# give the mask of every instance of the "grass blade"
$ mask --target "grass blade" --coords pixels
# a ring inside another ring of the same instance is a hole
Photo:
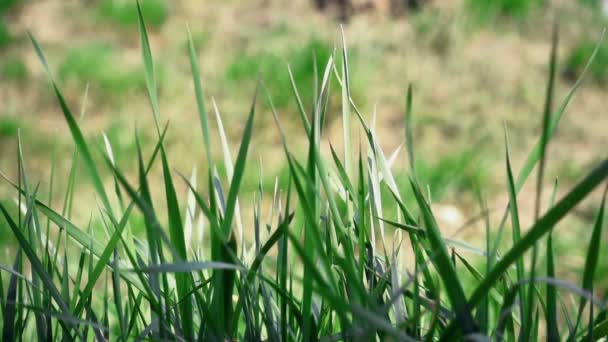
[[[547,341],[560,341],[559,334],[557,316],[557,293],[554,286],[547,285],[546,290],[546,303]],[[549,232],[546,246],[547,270],[547,278],[555,278],[555,266],[553,245],[552,232]],[[554,186],[553,192],[550,205],[551,207],[554,203],[555,198],[557,191],[557,187],[558,183],[556,179]]]
[[[436,252],[436,256],[433,261],[446,287],[447,294],[454,310],[462,332],[466,335],[476,332],[477,328],[476,324],[473,319],[464,291],[453,264],[449,257],[448,252],[441,236],[436,222],[429,206],[423,197],[415,181],[410,179],[411,186],[421,211],[426,228],[428,240],[432,249]]]
[[[213,169],[213,160],[211,152],[211,146],[208,119],[205,107],[205,104],[200,76],[200,70],[198,60],[191,33],[189,27],[187,28],[188,34],[188,46],[190,63],[197,105],[203,136],[204,147],[206,152],[207,162],[209,169]]]
[[[187,261],[187,251],[179,205],[164,147],[161,146],[161,156],[164,179],[169,226],[169,231],[172,244],[176,250],[179,257],[178,261]],[[187,340],[192,340],[194,336],[193,310],[191,298],[184,298],[192,287],[191,279],[191,275],[179,274],[175,277],[178,295],[182,300],[179,306],[180,316],[182,325],[182,332]]]
[[[601,245],[603,224],[606,200],[608,189],[608,185],[606,185],[603,193],[602,200],[594,225],[585,261],[585,265],[583,273],[583,279],[582,288],[591,293],[593,293],[593,283],[598,263]],[[574,330],[576,332],[580,323],[583,312],[587,301],[585,298],[581,297],[577,318]],[[593,317],[590,317],[590,332],[592,329],[593,321]]]
[[[242,179],[244,174],[248,150],[250,145],[253,128],[253,123],[255,112],[255,108],[258,90],[256,88],[256,91],[250,111],[242,136],[241,146],[240,147],[235,164],[233,177],[232,177],[226,205],[226,209],[221,229],[223,235],[222,238],[227,241],[231,232],[233,218],[237,207],[237,198]]]
[[[406,104],[405,125],[405,134],[408,156],[411,172],[415,180],[417,177],[416,168],[415,164],[414,147],[413,135],[412,131],[413,127],[412,120],[413,113],[412,106],[413,97],[412,93],[413,93],[412,85],[410,84],[407,90]]]
[[[593,170],[552,208],[535,223],[521,239],[521,240],[513,245],[513,246],[492,269],[483,282],[480,283],[469,298],[469,304],[472,308],[476,306],[483,297],[494,285],[499,277],[514,263],[544,235],[552,229],[555,225],[593,190],[608,177],[608,160],[604,160]],[[454,329],[444,331],[444,336]]]
[[[158,135],[160,136],[161,133],[160,128],[160,112],[158,102],[157,88],[154,69],[154,64],[150,45],[144,20],[140,2],[141,1],[137,0],[138,23],[140,34],[140,40],[142,51],[142,58],[144,66],[146,84],[150,102]]]
[[[69,127],[73,139],[76,145],[80,155],[84,162],[88,174],[98,195],[101,199],[107,212],[112,216],[113,211],[108,197],[106,193],[100,176],[95,163],[90,152],[83,135],[76,121],[63,96],[56,84],[52,76],[45,57],[37,41],[32,35],[28,33],[30,39],[35,49],[40,60],[44,66],[49,78],[65,119]]]
[[[225,133],[219,110],[216,103],[214,99],[212,99],[214,109],[216,116],[216,122],[217,122],[224,159],[224,165],[226,169],[226,174],[228,179],[232,181],[234,174],[234,168],[232,160],[232,156],[229,149],[228,140]],[[242,252],[244,248],[243,226],[242,222],[238,198],[236,198],[235,211],[235,220],[237,231],[239,238],[239,244],[243,247]]]

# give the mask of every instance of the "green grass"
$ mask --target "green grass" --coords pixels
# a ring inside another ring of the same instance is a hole
[[[519,20],[525,19],[536,9],[545,6],[547,0],[467,0],[467,5],[470,12],[481,22],[486,23],[490,23],[498,17],[507,17]]]
[[[91,84],[95,94],[116,95],[123,95],[126,91],[139,90],[145,89],[145,79],[141,73],[141,69],[133,70],[120,63],[120,59],[112,46],[101,44],[90,44],[73,48],[67,52],[66,56],[59,67],[58,74],[59,79],[66,82],[72,82],[80,85],[87,82]]]
[[[262,53],[254,54],[244,53],[238,56],[227,68],[225,76],[228,81],[228,86],[233,87],[244,82],[251,87],[259,79],[263,80],[271,95],[275,106],[282,109],[286,108],[297,109],[296,105],[293,100],[293,94],[290,77],[285,71],[287,63],[289,65],[302,101],[307,111],[311,110],[314,101],[315,59],[317,63],[317,78],[321,78],[324,64],[332,53],[333,49],[328,43],[316,38],[311,38],[307,43],[290,48],[285,57],[269,53]],[[339,101],[339,87],[337,82],[332,82],[331,94],[335,102]],[[360,89],[353,89],[354,94]]]
[[[585,66],[586,62],[594,51],[595,44],[589,40],[582,40],[570,50],[564,65],[563,72],[565,77],[571,80],[574,80],[579,77]],[[605,85],[608,81],[608,47],[606,44],[602,44],[598,52],[595,63],[589,68],[589,77],[594,81],[600,84]]]
[[[10,33],[7,25],[5,21],[5,17],[11,8],[14,8],[18,4],[18,0],[3,0],[0,4],[0,49],[5,47],[12,42],[14,38]]]
[[[0,3],[0,14],[4,14],[6,12],[11,8],[16,6],[18,4],[18,0],[5,0]]]
[[[4,48],[10,44],[13,40],[13,38],[9,31],[7,24],[5,23],[3,18],[1,16],[0,19],[0,49]]]
[[[22,127],[22,122],[17,117],[7,114],[3,114],[0,118],[0,141],[5,139],[16,138],[19,128]]]
[[[137,27],[138,21],[137,7],[136,2],[127,0],[102,0],[99,4],[98,12],[100,17],[118,25],[125,27]],[[160,28],[167,19],[169,15],[168,1],[164,0],[145,0],[140,2],[142,10],[147,19],[147,23],[153,27]]]
[[[257,86],[237,154],[233,158],[223,146],[223,160],[216,160],[210,151],[219,143],[211,139],[207,108],[194,44],[189,34],[189,55],[205,153],[190,150],[179,156],[170,156],[165,148],[165,117],[160,110],[154,61],[142,16],[139,10],[142,51],[146,85],[157,135],[144,154],[138,134],[134,134],[136,175],[125,176],[121,160],[113,159],[113,148],[102,147],[105,159],[96,162],[97,145],[89,144],[59,87],[52,78],[52,89],[75,145],[70,174],[56,174],[53,167],[44,183],[28,177],[27,157],[20,137],[13,167],[19,171],[17,181],[2,177],[15,190],[15,200],[0,201],[3,234],[12,234],[17,242],[11,261],[1,265],[2,340],[249,340],[253,341],[318,340],[451,340],[460,337],[484,340],[501,336],[511,341],[545,335],[578,340],[605,335],[608,302],[593,293],[602,251],[606,189],[597,204],[596,218],[588,227],[589,244],[575,247],[585,250],[585,264],[580,281],[558,279],[560,265],[553,263],[555,251],[549,244],[546,260],[533,257],[565,216],[596,190],[606,186],[608,159],[604,159],[584,172],[574,185],[564,185],[563,195],[541,204],[547,147],[579,82],[553,111],[552,103],[556,61],[552,53],[541,135],[518,172],[511,161],[506,134],[504,156],[509,204],[500,223],[486,220],[486,245],[480,248],[446,239],[436,220],[423,183],[446,188],[453,179],[469,179],[465,166],[477,160],[466,154],[436,165],[437,176],[427,175],[426,156],[414,150],[412,115],[416,115],[415,92],[410,86],[404,106],[405,141],[410,168],[406,182],[399,181],[372,128],[358,108],[349,84],[351,78],[346,49],[318,62],[319,77],[310,110],[299,103],[301,92],[292,91],[307,138],[307,154],[293,154],[274,106],[271,86]],[[262,191],[252,198],[247,194],[250,175],[260,173],[248,157],[256,131],[256,112],[263,106],[271,111],[280,134],[286,168],[280,172],[282,192],[276,192],[262,212]],[[344,133],[345,152],[325,159],[322,120],[334,107],[324,104],[332,99],[330,84],[337,83]],[[536,218],[529,227],[521,227],[518,195],[534,169],[538,170],[536,208]],[[171,158],[191,158],[193,166],[204,153],[208,163],[197,179],[184,176],[172,167]],[[89,181],[95,194],[94,205],[81,200],[76,175]],[[99,209],[83,215],[95,219],[84,223],[69,219],[73,213],[92,207]],[[44,68],[50,67],[36,39],[30,37]],[[355,128],[364,133],[362,144],[353,144],[351,133]],[[53,188],[57,176],[67,179],[67,189]],[[472,251],[485,257],[469,262],[464,251]],[[394,218],[381,213],[386,207],[398,207]],[[503,232],[508,219],[513,224],[511,239]],[[177,191],[177,184],[188,186],[186,195]],[[415,266],[405,268],[402,259],[407,257]],[[113,182],[104,184],[102,176],[109,173]],[[161,181],[154,181],[151,172],[162,175]],[[378,196],[387,188],[392,196]],[[22,212],[15,211],[16,202],[22,204]]]
[[[3,79],[11,81],[17,81],[17,82],[26,80],[28,76],[28,72],[27,67],[23,61],[19,58],[15,57],[8,57],[0,66],[0,74]]]

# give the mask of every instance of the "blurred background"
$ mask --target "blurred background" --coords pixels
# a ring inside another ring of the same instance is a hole
[[[503,124],[507,124],[516,171],[540,134],[553,22],[559,23],[558,74],[555,108],[562,102],[590,56],[605,24],[608,6],[601,0],[215,0],[193,1],[141,0],[155,60],[162,120],[171,120],[166,144],[175,169],[189,175],[193,166],[205,171],[202,141],[187,52],[187,24],[191,31],[199,56],[208,112],[213,113],[212,99],[216,102],[235,154],[257,81],[262,78],[271,93],[294,151],[304,151],[306,146],[287,72],[289,62],[307,110],[313,105],[315,72],[320,73],[335,48],[341,48],[340,24],[344,25],[348,46],[353,98],[369,121],[376,112],[375,126],[386,155],[391,154],[404,142],[405,92],[410,82],[414,88],[414,127],[419,175],[428,188],[447,229],[457,227],[480,210],[477,191],[480,187],[490,209],[502,209],[506,203]],[[16,135],[20,131],[31,181],[47,186],[53,157],[57,171],[56,188],[65,189],[74,144],[40,63],[26,34],[29,30],[42,45],[54,75],[75,113],[81,112],[83,95],[88,84],[88,99],[81,125],[92,146],[102,146],[101,133],[105,132],[111,142],[118,165],[128,174],[136,172],[134,131],[137,127],[148,155],[156,135],[145,88],[135,0],[0,0],[0,171],[16,180]],[[605,98],[608,81],[608,45],[604,43],[581,88],[576,94],[549,149],[547,185],[559,174],[562,194],[608,151],[608,118]],[[245,190],[253,193],[261,176],[264,191],[271,191],[277,174],[283,182],[287,173],[278,133],[264,99],[260,101]],[[599,201],[587,201],[559,232],[556,249],[558,254],[579,241],[585,241]],[[334,81],[324,138],[341,150],[340,91]],[[528,223],[533,218],[534,185],[530,180],[519,198]],[[394,165],[399,183],[407,188],[406,157],[402,150]],[[97,208],[90,198],[86,176],[79,177],[79,195],[88,198],[92,212]],[[565,267],[577,273],[583,263],[575,251]],[[4,182],[0,185],[0,199],[11,199],[15,192]],[[73,214],[86,222],[90,213],[82,211]],[[217,154],[222,154],[216,134]],[[598,272],[608,272],[606,262]]]

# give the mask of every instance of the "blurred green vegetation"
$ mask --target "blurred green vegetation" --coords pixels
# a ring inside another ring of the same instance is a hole
[[[520,20],[526,19],[528,16],[534,9],[541,8],[546,4],[546,0],[467,0],[467,4],[470,11],[478,21],[485,24],[498,17],[507,17]]]
[[[99,6],[99,15],[104,18],[116,24],[126,27],[136,26],[138,22],[137,9],[136,1],[126,0],[103,0]],[[161,26],[166,20],[169,14],[169,9],[166,0],[142,0],[140,4],[142,11],[148,25],[157,28]]]
[[[88,82],[99,91],[104,95],[112,95],[121,94],[126,91],[145,88],[145,80],[143,72],[140,67],[134,70],[129,69],[121,63],[112,46],[105,44],[93,43],[86,45],[73,48],[68,51],[65,58],[59,68],[59,76],[61,80],[68,81],[76,81],[81,85]]]
[[[595,9],[600,8],[602,0],[579,0],[579,2],[590,7]]]
[[[18,4],[19,0],[4,0],[0,1],[0,14],[4,14],[7,10],[13,7]]]
[[[191,33],[192,41],[196,50],[199,51],[207,44],[211,37],[211,33],[208,31],[195,31]],[[187,54],[189,50],[189,41],[185,37],[181,44],[181,48],[184,54]]]
[[[114,159],[118,165],[124,165],[130,167],[134,166],[130,162],[137,153],[135,139],[133,139],[134,133],[129,124],[119,119],[117,119],[110,124],[108,128],[104,130],[105,133],[108,139],[111,143]],[[139,135],[140,140],[148,141],[145,136]]]
[[[8,114],[4,113],[0,115],[0,141],[7,139],[12,139],[16,137],[18,132],[19,128],[23,127],[23,124],[19,118],[15,116]]]
[[[1,0],[0,3],[0,49],[8,45],[13,39],[11,35],[7,25],[4,17],[8,11],[10,9],[14,7],[18,4],[18,0]]]
[[[434,160],[430,160],[427,158],[417,158],[416,162],[417,176],[420,184],[428,189],[431,197],[432,201],[441,201],[446,199],[449,195],[458,194],[466,194],[471,199],[479,186],[487,190],[492,186],[490,170],[484,165],[484,160],[480,160],[479,155],[481,155],[479,147],[467,149],[463,148],[457,153],[441,156]],[[398,187],[406,192],[410,191],[409,174],[404,170],[395,172],[395,176]],[[393,196],[388,188],[382,188],[381,193],[383,202],[389,203],[393,201]],[[412,202],[413,206],[413,196],[408,196]]]
[[[315,59],[317,64],[317,75],[320,83],[326,64],[334,49],[326,42],[316,38],[311,38],[307,43],[290,49],[285,60],[270,52],[255,54],[244,53],[239,56],[228,66],[225,76],[228,82],[232,84],[240,83],[244,81],[252,83],[262,78],[272,97],[273,102],[277,108],[284,108],[290,105],[294,105],[292,87],[287,68],[287,62],[290,67],[302,101],[307,111],[311,107],[314,99],[315,65]],[[331,96],[339,95],[339,86],[333,83]],[[349,55],[349,62],[356,58],[356,53]],[[356,82],[354,82],[352,91],[356,93]]]
[[[569,54],[564,63],[564,74],[568,79],[573,80],[577,79],[580,75],[592,54],[597,43],[598,42],[586,39],[576,45],[570,50]],[[589,77],[599,84],[605,84],[608,80],[608,47],[604,42],[599,48],[595,59],[588,69]]]
[[[28,75],[28,71],[26,66],[22,59],[15,56],[9,56],[0,66],[0,73],[1,77],[5,80],[14,81],[22,81],[26,79]]]
[[[4,20],[0,17],[0,49],[6,46],[12,41],[12,37]]]

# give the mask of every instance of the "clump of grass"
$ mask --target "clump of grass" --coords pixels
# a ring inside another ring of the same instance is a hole
[[[595,44],[589,40],[583,40],[572,48],[569,53],[565,62],[563,72],[565,77],[573,81],[575,81],[580,75],[584,69],[586,62],[594,52],[595,48]],[[608,80],[608,48],[604,43],[598,50],[595,63],[589,68],[589,77],[599,84],[606,84]]]
[[[20,58],[16,57],[9,57],[1,64],[0,69],[0,74],[4,80],[15,81],[23,81],[27,78],[28,74],[27,66],[25,64]]]
[[[237,57],[228,67],[226,71],[226,77],[230,87],[245,82],[249,85],[255,84],[256,80],[262,76],[272,97],[274,105],[280,109],[288,108],[297,109],[296,104],[294,104],[291,77],[295,82],[302,102],[308,110],[313,107],[315,83],[321,76],[323,64],[333,52],[333,48],[326,42],[316,38],[311,38],[306,44],[290,49],[285,59],[270,53],[252,54],[244,54]],[[332,82],[331,96],[335,98],[340,94],[336,83]],[[292,76],[285,72],[288,63]]]
[[[545,4],[545,0],[467,0],[468,9],[480,22],[485,23],[490,22],[498,17],[507,17],[519,20],[526,19],[531,14],[533,10],[543,7]]]
[[[102,0],[99,5],[99,15],[104,18],[116,24],[126,27],[136,27],[138,24],[138,17],[137,6],[134,1],[124,0]],[[169,14],[169,8],[166,0],[146,0],[140,2],[141,9],[147,19],[147,23],[153,27],[158,28],[162,26],[167,19]]]
[[[14,8],[18,4],[18,0],[3,0],[0,4],[0,49],[4,48],[14,40],[14,38],[10,32],[7,24],[5,18],[10,10]]]
[[[602,1],[603,0],[580,0],[579,2],[584,5],[589,7],[595,10],[601,9]]]
[[[407,199],[405,189],[398,186],[387,156],[379,147],[377,133],[369,126],[350,95],[347,47],[323,62],[313,109],[306,111],[294,86],[293,93],[308,140],[308,152],[303,156],[294,156],[270,97],[263,86],[256,90],[235,159],[224,149],[224,172],[216,172],[207,112],[196,51],[190,38],[189,55],[206,159],[202,177],[177,175],[163,144],[166,131],[159,105],[153,58],[140,9],[140,29],[145,76],[157,140],[145,156],[135,133],[137,174],[134,180],[127,179],[115,157],[110,139],[104,145],[104,162],[98,163],[59,87],[51,78],[53,89],[75,145],[73,167],[67,177],[67,189],[62,192],[62,207],[51,206],[60,190],[54,188],[54,169],[50,169],[48,197],[40,195],[39,182],[28,177],[22,141],[18,139],[15,168],[20,172],[17,182],[4,178],[16,191],[15,201],[0,203],[5,230],[11,232],[18,242],[11,264],[2,265],[2,340],[133,340],[361,340],[433,340],[505,338],[527,340],[540,334],[543,326],[549,339],[586,340],[601,334],[607,323],[607,301],[594,295],[594,280],[601,248],[606,190],[592,225],[585,266],[580,285],[556,278],[556,260],[549,236],[561,219],[608,179],[608,159],[604,159],[559,198],[553,195],[548,204],[540,203],[547,147],[578,83],[554,112],[552,108],[556,43],[554,39],[541,137],[518,172],[514,171],[506,141],[505,164],[510,201],[498,226],[486,221],[486,246],[477,247],[443,236],[419,180],[424,170],[418,168],[412,140],[413,91],[410,86],[405,100],[406,148],[410,166]],[[289,174],[286,188],[273,192],[269,212],[262,211],[262,191],[252,201],[253,215],[242,212],[243,179],[253,171],[247,157],[255,130],[255,116],[261,98],[265,98],[280,134]],[[340,84],[345,152],[326,159],[321,152],[322,123],[332,77]],[[95,192],[101,233],[69,219],[82,203],[74,200],[77,173],[87,178]],[[538,165],[536,208],[536,221],[527,229],[521,228],[517,194]],[[534,256],[546,240],[547,263],[525,265],[530,252]],[[486,260],[478,270],[460,254],[461,250],[476,252]],[[364,134],[363,148],[356,149],[350,134],[356,122]],[[508,219],[512,222],[512,241],[504,249],[499,242]],[[155,168],[164,175],[161,184],[152,184],[148,175]],[[381,214],[386,205],[400,208],[395,218]],[[180,206],[177,183],[186,183],[188,190]],[[48,64],[37,41],[31,39],[45,68]],[[102,181],[103,170],[109,171],[113,181],[107,188]],[[389,201],[378,194],[385,187],[393,194]],[[414,267],[406,269],[402,262],[407,255]],[[156,201],[151,192],[164,194],[164,200]],[[253,239],[242,239],[243,232],[253,232]],[[132,225],[142,226],[143,236]]]
[[[0,49],[5,47],[9,45],[12,42],[13,38],[9,31],[9,30],[6,24],[2,18],[0,16]]]
[[[102,94],[122,94],[127,91],[141,89],[145,89],[145,78],[141,74],[141,70],[129,70],[119,63],[119,59],[116,55],[113,47],[103,44],[92,44],[70,49],[58,70],[58,77],[62,80],[68,82],[73,82],[79,84],[90,82],[93,88],[99,89]]]
[[[3,114],[5,115],[0,116],[0,140],[11,138],[15,138],[19,129],[22,125],[22,123],[17,117],[7,114]]]

